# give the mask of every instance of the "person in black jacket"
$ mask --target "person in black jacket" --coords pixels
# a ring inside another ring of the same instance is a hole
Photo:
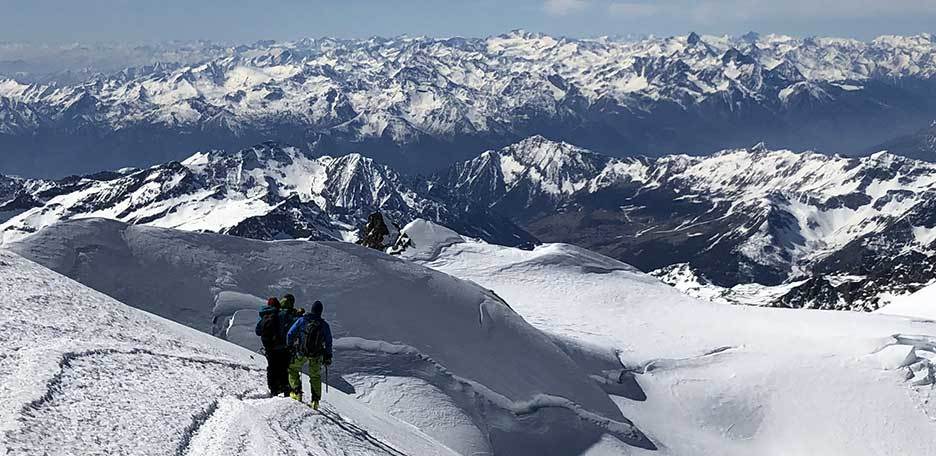
[[[290,360],[290,353],[286,341],[286,335],[283,328],[286,323],[286,316],[280,308],[280,303],[277,298],[273,297],[268,300],[267,305],[259,311],[259,320],[256,326],[255,332],[261,339],[265,356],[268,362],[267,373],[267,381],[271,396],[286,395],[291,391],[288,381],[288,372]]]

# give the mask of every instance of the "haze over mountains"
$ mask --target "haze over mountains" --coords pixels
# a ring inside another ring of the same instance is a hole
[[[704,153],[765,141],[775,147],[855,154],[929,125],[936,116],[936,48],[933,35],[886,36],[870,41],[749,34],[734,38],[690,35],[639,40],[575,39],[516,32],[482,39],[376,38],[365,40],[308,39],[291,42],[264,42],[227,48],[205,44],[189,47],[181,57],[158,48],[139,52],[174,61],[90,76],[79,82],[35,82],[27,73],[7,70],[8,79],[0,81],[0,147],[9,152],[0,157],[0,168],[7,174],[46,177],[160,163],[184,158],[196,150],[237,150],[272,138],[318,154],[364,153],[407,174],[434,171],[474,156],[481,150],[502,147],[538,133],[614,156]],[[897,143],[893,152],[933,160],[931,153]]]

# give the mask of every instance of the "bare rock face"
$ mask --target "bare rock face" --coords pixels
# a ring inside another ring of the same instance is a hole
[[[367,222],[361,229],[357,244],[370,248],[383,251],[395,244],[400,235],[400,231],[401,227],[396,223],[388,219],[381,212],[374,212],[368,216]]]

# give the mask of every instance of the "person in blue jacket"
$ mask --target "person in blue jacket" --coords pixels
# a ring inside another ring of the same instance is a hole
[[[315,301],[309,311],[295,322],[287,333],[287,344],[293,351],[294,356],[288,367],[288,379],[291,390],[290,397],[302,402],[302,389],[300,373],[304,365],[308,362],[308,374],[312,391],[311,404],[312,408],[318,410],[322,388],[321,379],[321,367],[330,365],[332,361],[332,336],[330,327],[322,317],[324,306],[321,301]]]

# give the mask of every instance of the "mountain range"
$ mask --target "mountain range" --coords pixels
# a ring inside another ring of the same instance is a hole
[[[564,38],[518,31],[486,38],[375,38],[363,40],[309,39],[225,47],[203,43],[175,53],[160,49],[127,51],[136,63],[141,55],[168,61],[91,75],[75,83],[72,77],[49,82],[10,71],[0,84],[0,168],[4,173],[35,177],[53,177],[181,160],[189,150],[237,150],[273,137],[316,155],[359,152],[408,174],[433,172],[472,157],[480,150],[502,147],[538,133],[614,156],[704,153],[765,141],[779,147],[859,154],[873,146],[928,126],[936,116],[936,40],[932,35],[883,36],[871,41],[748,34],[738,38],[692,35],[634,40]],[[932,153],[909,148],[892,151],[933,161]]]
[[[361,155],[311,157],[296,148],[267,142],[235,153],[208,152],[142,170],[126,169],[58,180],[0,179],[0,228],[4,242],[21,238],[59,220],[102,216],[131,223],[229,234],[260,239],[356,240],[369,215],[380,210],[392,225],[422,217],[450,227],[465,235],[501,245],[531,246],[539,242],[568,242],[620,259],[695,294],[738,303],[792,307],[873,310],[885,304],[890,296],[913,292],[936,278],[936,165],[883,152],[862,159],[768,149],[762,144],[746,149],[731,149],[707,156],[672,155],[659,158],[615,158],[536,135],[500,150],[490,150],[429,177],[406,176]]]
[[[125,169],[57,180],[31,180],[0,178],[0,220],[5,220],[5,240],[31,233],[58,220],[91,217],[104,217],[132,223],[203,232],[215,232],[265,240],[298,238],[314,240],[356,240],[362,224],[371,213],[380,210],[396,221],[425,217],[445,223],[470,235],[509,245],[532,244],[536,239],[507,219],[486,212],[450,211],[444,203],[428,196],[413,179],[401,176],[390,168],[358,154],[310,158],[294,147],[268,142],[230,154],[222,152],[197,153],[181,162],[176,161],[143,169]]]

